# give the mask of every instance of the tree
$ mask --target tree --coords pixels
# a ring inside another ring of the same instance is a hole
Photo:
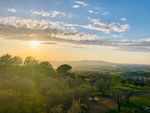
[[[134,91],[125,90],[124,93],[124,103],[129,103],[130,99],[135,93]]]
[[[96,85],[98,89],[99,92],[103,95],[104,95],[108,92],[110,91],[111,87],[111,83],[110,79],[107,79],[101,78],[96,81]]]
[[[11,65],[12,63],[12,56],[8,54],[4,55],[0,57],[0,65]]]
[[[62,64],[64,65],[61,65],[58,67],[56,71],[61,74],[68,74],[68,72],[73,68],[71,66],[67,64]]]
[[[109,75],[103,75],[105,76],[101,75],[100,76],[94,77],[89,81],[91,86],[96,87],[96,89],[97,93],[101,93],[103,96],[110,91],[111,87],[111,79]]]
[[[17,56],[13,56],[15,57],[12,57],[12,61],[13,65],[21,65],[22,63],[22,58]]]
[[[40,72],[46,75],[49,75],[53,74],[54,70],[51,64],[47,61],[42,61],[42,63],[41,61],[39,65],[40,71]]]
[[[50,113],[64,113],[63,110],[63,106],[61,105],[57,105],[53,106],[50,110]]]
[[[30,56],[27,56],[24,61],[24,65],[30,66],[34,66],[34,65],[38,64],[38,61],[34,58]]]
[[[130,97],[134,95],[134,92],[133,91],[125,90],[116,90],[112,92],[112,96],[116,102],[118,107],[118,110],[120,113],[121,109],[121,105],[124,104],[129,103]]]
[[[126,82],[126,81],[124,78],[122,81],[121,79],[121,82],[124,86]]]
[[[121,110],[121,106],[124,102],[124,96],[122,92],[120,91],[114,91],[112,94],[113,99],[116,101],[118,108],[117,108],[120,113]]]
[[[22,59],[20,57],[16,56],[12,57],[11,55],[7,54],[0,57],[0,65],[8,65],[6,66],[18,65],[22,64]]]
[[[80,100],[75,100],[77,101],[73,101],[72,105],[67,112],[68,113],[82,113],[82,110],[83,112],[81,105],[82,107],[82,104]]]
[[[90,95],[88,96],[90,96],[92,101],[96,101],[95,100],[96,95],[97,97],[98,91],[96,86],[91,86],[90,89]]]

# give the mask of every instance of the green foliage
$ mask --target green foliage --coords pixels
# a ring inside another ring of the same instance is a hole
[[[27,56],[24,61],[24,65],[29,66],[33,66],[39,63],[38,62],[35,58],[34,58],[30,56]]]
[[[20,57],[16,56],[12,57],[11,55],[7,54],[0,57],[0,65],[1,65],[5,66],[3,65],[7,66],[14,65],[18,65],[22,64],[22,59]]]
[[[139,106],[137,105],[144,106],[149,106],[150,105],[150,101],[148,100],[150,100],[150,96],[134,96],[131,98],[131,102],[134,103],[136,104],[134,105],[136,105]]]
[[[52,107],[50,111],[50,113],[64,113],[63,110],[63,106],[61,105],[56,105]]]
[[[42,61],[41,63],[40,61],[39,67],[39,71],[45,75],[50,75],[54,74],[54,70],[51,64],[47,61]]]
[[[135,108],[131,108],[133,109],[127,108],[123,108],[125,109],[122,109],[121,113],[141,113],[140,110],[141,109]]]
[[[59,73],[63,74],[67,74],[72,68],[71,66],[67,64],[62,64],[64,65],[59,66],[56,71]]]
[[[72,105],[67,112],[68,113],[82,113],[82,111],[83,111],[81,107],[82,105],[81,100],[78,100],[74,101],[74,99]]]
[[[106,76],[105,78],[99,78],[96,82],[97,87],[99,92],[103,95],[104,95],[111,90],[111,83],[110,78]]]
[[[116,110],[112,109],[107,112],[108,113],[120,113]]]

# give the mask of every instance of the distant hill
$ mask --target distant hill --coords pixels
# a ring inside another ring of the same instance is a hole
[[[82,61],[49,61],[54,65],[52,66],[56,67],[62,64],[68,64],[74,66],[78,66],[81,65],[79,66],[83,65],[85,66],[86,65],[112,65],[113,63],[102,61],[94,61],[90,60],[92,61],[88,60],[84,60]]]
[[[73,71],[105,71],[108,70],[106,71],[110,70],[108,71],[113,70],[118,70],[118,71],[123,69],[128,70],[132,70],[130,71],[137,70],[150,70],[150,65],[138,64],[125,64],[113,63],[104,61],[94,60],[84,60],[80,61],[50,61],[50,63],[54,66],[52,67],[56,68],[61,65],[64,64],[68,64],[72,66],[73,67]]]
[[[112,63],[103,61],[94,61],[88,60],[85,60],[81,61],[51,61],[51,64],[55,67],[53,68],[57,68],[59,65],[64,64],[68,64],[72,66],[74,71],[97,71],[101,69],[103,66],[103,68],[106,67],[112,67],[116,64]]]

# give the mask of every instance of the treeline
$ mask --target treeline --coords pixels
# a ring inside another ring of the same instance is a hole
[[[28,75],[26,74],[31,75],[37,75],[42,74],[47,76],[51,76],[59,74],[65,75],[69,75],[70,74],[71,76],[71,72],[68,72],[73,68],[70,65],[64,64],[60,66],[55,70],[54,70],[53,66],[49,63],[51,62],[45,61],[40,61],[40,62],[34,58],[30,56],[28,56],[23,60],[21,57],[17,56],[12,56],[8,54],[1,56],[0,59],[0,73],[7,74],[7,73],[10,74],[17,74],[15,73],[19,74],[24,75],[22,74]],[[72,74],[73,76],[73,73]]]
[[[128,71],[126,72],[125,72],[123,77],[121,79],[121,83],[125,85],[126,84],[131,84],[135,86],[139,86],[143,87],[146,86],[150,86],[150,72],[138,71]]]
[[[88,87],[83,87],[82,80],[74,76],[74,73],[71,72],[72,67],[70,65],[64,64],[60,66],[55,70],[52,66],[48,61],[42,61],[40,62],[34,58],[30,56],[25,58],[24,62],[20,57],[16,56],[12,56],[8,54],[7,54],[0,57],[0,113],[79,113],[83,113],[87,111],[86,101],[88,93]]]

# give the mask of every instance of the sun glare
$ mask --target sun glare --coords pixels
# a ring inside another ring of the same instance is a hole
[[[28,43],[31,47],[35,48],[40,46],[41,42],[40,44],[40,41],[32,40],[33,41],[29,41]]]

